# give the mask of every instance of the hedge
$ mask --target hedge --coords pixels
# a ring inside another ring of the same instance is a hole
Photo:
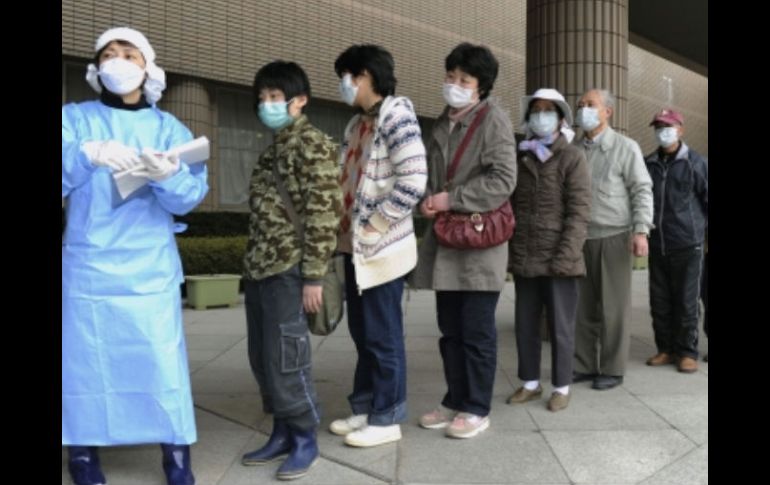
[[[175,221],[185,223],[189,226],[185,232],[178,234],[181,238],[204,237],[219,237],[242,236],[248,235],[249,212],[192,212],[182,216],[175,216]]]
[[[236,237],[178,237],[177,241],[185,275],[214,274],[241,274],[243,270],[243,259],[245,254],[248,236],[238,236]]]
[[[183,216],[176,216],[175,220],[188,224],[188,229],[184,232],[177,235],[181,238],[204,237],[217,237],[244,236],[248,235],[249,213],[231,212],[193,212]],[[419,215],[417,210],[414,211],[415,234],[421,238],[429,220]]]

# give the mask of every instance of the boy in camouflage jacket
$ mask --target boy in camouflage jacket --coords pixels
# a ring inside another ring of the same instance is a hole
[[[297,64],[276,61],[262,67],[255,76],[254,93],[259,102],[255,108],[261,121],[274,131],[274,141],[260,157],[251,177],[249,238],[244,263],[248,348],[251,367],[259,385],[264,411],[274,415],[274,426],[270,439],[263,447],[243,456],[243,465],[261,465],[289,455],[276,473],[279,479],[291,479],[303,477],[319,456],[315,432],[320,422],[320,411],[311,373],[311,349],[305,312],[318,312],[322,299],[322,279],[335,246],[342,197],[339,185],[338,148],[330,138],[311,124],[302,112],[310,97],[310,87],[306,74]],[[274,177],[276,171],[291,200],[304,234],[299,237]]]

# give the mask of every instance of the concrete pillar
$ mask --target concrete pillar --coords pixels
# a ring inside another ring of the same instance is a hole
[[[207,163],[208,169],[208,181],[210,189],[206,197],[198,207],[198,210],[215,210],[216,206],[218,188],[216,183],[217,167],[217,152],[215,147],[213,111],[209,91],[205,84],[200,81],[179,76],[168,76],[167,86],[159,103],[160,108],[171,113],[175,116],[190,129],[194,137],[206,136],[211,142],[211,157]]]
[[[609,89],[618,99],[610,124],[619,132],[626,133],[628,126],[628,0],[527,0],[527,48],[526,67],[527,95],[542,87],[555,88],[563,94],[574,111],[577,100],[587,90],[593,88]]]

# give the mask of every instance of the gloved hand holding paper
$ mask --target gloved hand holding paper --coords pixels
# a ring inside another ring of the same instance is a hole
[[[163,181],[177,173],[180,167],[179,158],[177,154],[173,152],[169,154],[156,153],[151,149],[145,148],[140,156],[141,161],[144,165],[144,169],[132,172],[132,176],[142,176],[157,182]]]
[[[83,143],[82,150],[94,166],[105,166],[110,168],[116,173],[140,168],[143,166],[135,149],[113,140],[105,141],[91,141]]]
[[[145,163],[122,171],[112,173],[120,195],[124,199],[139,188],[145,185],[151,179],[159,181],[173,175],[176,171],[168,172],[165,162],[172,164],[178,160],[187,164],[191,164],[205,162],[210,156],[210,144],[208,138],[203,136],[173,148],[165,152],[156,153],[151,161],[153,166],[149,172]]]

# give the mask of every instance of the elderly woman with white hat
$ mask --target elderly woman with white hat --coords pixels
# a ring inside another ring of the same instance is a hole
[[[508,400],[509,404],[522,403],[539,398],[542,394],[540,382],[540,357],[541,353],[540,318],[544,305],[552,343],[551,362],[553,391],[547,408],[554,412],[567,407],[572,373],[576,313],[578,300],[578,278],[586,273],[582,249],[586,237],[591,205],[590,177],[585,154],[570,143],[574,134],[570,128],[572,121],[571,109],[557,90],[545,88],[521,99],[522,124],[528,138],[518,146],[518,185],[512,199],[514,212],[517,218],[517,228],[510,245],[510,261],[516,289],[515,327],[518,355],[518,376],[524,383]]]
[[[193,138],[191,133],[177,118],[155,107],[165,86],[165,73],[154,64],[155,53],[143,34],[127,27],[107,30],[96,42],[95,63],[88,66],[87,80],[100,95],[100,100],[62,106],[62,197],[67,199],[67,222],[62,249],[62,444],[69,447],[69,471],[75,485],[106,484],[97,452],[99,446],[161,443],[165,475],[169,485],[191,485],[195,482],[190,466],[190,445],[197,439],[182,321],[179,285],[183,281],[181,264],[174,236],[173,214],[186,214],[202,201],[208,190],[206,164],[189,165],[162,153]],[[116,189],[114,174],[135,167],[134,176],[146,178],[146,183],[124,199]]]

